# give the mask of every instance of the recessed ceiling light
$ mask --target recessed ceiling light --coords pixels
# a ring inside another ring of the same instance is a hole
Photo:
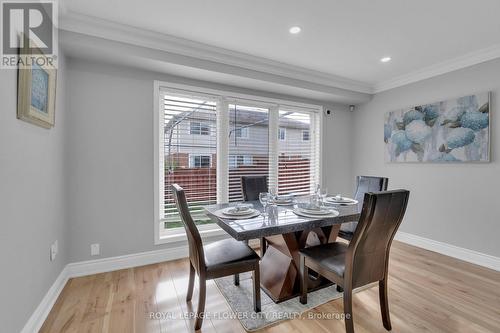
[[[386,63],[390,61],[391,61],[391,57],[387,57],[389,56],[385,57],[384,57],[380,59],[381,62]]]
[[[301,28],[298,26],[294,26],[290,28],[289,31],[292,34],[297,34],[301,32]]]

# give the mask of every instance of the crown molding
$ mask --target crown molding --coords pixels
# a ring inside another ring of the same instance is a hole
[[[288,64],[273,60],[206,44],[157,32],[131,26],[73,12],[63,8],[59,22],[60,29],[71,32],[147,48],[220,64],[232,66],[247,70],[263,73],[276,75],[281,77],[363,94],[375,94],[465,68],[500,57],[500,44],[469,53],[452,59],[434,64],[415,71],[373,84]]]
[[[313,83],[356,92],[368,94],[372,94],[372,88],[370,84],[301,67],[295,66],[272,60],[201,43],[190,40],[122,24],[84,15],[66,10],[60,19],[59,28],[63,30],[133,45],[157,50],[237,67],[249,70],[272,74]]]
[[[427,79],[444,74],[469,67],[478,64],[495,59],[500,58],[500,44],[498,44],[445,61],[423,68],[419,70],[384,81],[376,83],[373,88],[373,93],[378,93],[395,88]]]

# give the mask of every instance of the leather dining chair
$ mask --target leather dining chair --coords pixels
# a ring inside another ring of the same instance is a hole
[[[259,194],[263,192],[268,192],[267,176],[242,176],[241,180],[243,199],[245,201],[254,201],[259,200]],[[265,238],[260,238],[260,245],[261,257],[263,257],[267,248],[267,244],[266,243]]]
[[[405,190],[397,190],[375,193],[365,193],[364,202],[358,226],[351,241],[347,244],[340,242],[329,243],[311,247],[300,250],[300,286],[301,290],[300,303],[307,304],[307,293],[308,269],[310,268],[344,289],[343,295],[346,333],[354,333],[352,307],[352,290],[359,287],[378,281],[379,285],[379,296],[383,325],[387,330],[391,330],[391,325],[387,292],[389,252],[393,238],[401,223],[408,203],[409,191]]]
[[[253,271],[254,311],[259,313],[261,309],[260,290],[260,276],[259,265],[260,257],[247,245],[232,238],[210,243],[204,246],[197,228],[189,211],[187,202],[184,190],[178,184],[172,184],[172,190],[179,213],[188,238],[190,271],[188,289],[186,299],[187,303],[191,301],[194,287],[195,277],[196,273],[199,278],[199,298],[195,324],[195,330],[199,330],[202,326],[206,295],[206,280],[232,275],[235,275],[235,285],[239,285],[239,280],[236,276],[240,273]]]
[[[364,194],[368,192],[373,192],[386,191],[388,186],[388,178],[383,177],[365,176],[356,176],[356,190],[354,195],[354,199],[358,201],[358,206],[360,210],[363,206],[363,202]],[[342,238],[349,241],[351,240],[356,229],[358,222],[349,222],[341,225],[338,237]]]
[[[245,201],[254,201],[259,200],[259,194],[262,192],[268,192],[267,176],[241,176],[241,180],[243,199]]]

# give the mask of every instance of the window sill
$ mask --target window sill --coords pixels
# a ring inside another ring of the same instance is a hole
[[[187,237],[185,232],[182,227],[177,230],[175,229],[167,232],[161,237],[155,241],[155,245],[168,244],[170,243],[183,242],[187,241]],[[210,227],[212,228],[199,229],[199,233],[203,240],[209,241],[215,238],[226,238],[220,236],[228,236],[225,231],[218,227]]]

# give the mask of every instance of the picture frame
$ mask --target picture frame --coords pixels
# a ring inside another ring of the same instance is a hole
[[[44,128],[49,129],[55,125],[55,106],[56,90],[57,70],[49,64],[49,61],[43,61],[46,57],[33,40],[26,38],[24,43],[25,47],[20,51],[20,64],[18,70],[18,94],[17,117],[19,119]],[[34,61],[31,59],[41,59],[42,61]],[[35,46],[29,49],[28,45]],[[30,61],[34,62],[31,65]],[[42,65],[37,64],[42,63]]]
[[[384,146],[385,162],[390,163],[490,163],[491,149],[491,91],[484,91],[458,97],[399,109],[385,114],[384,123]]]

